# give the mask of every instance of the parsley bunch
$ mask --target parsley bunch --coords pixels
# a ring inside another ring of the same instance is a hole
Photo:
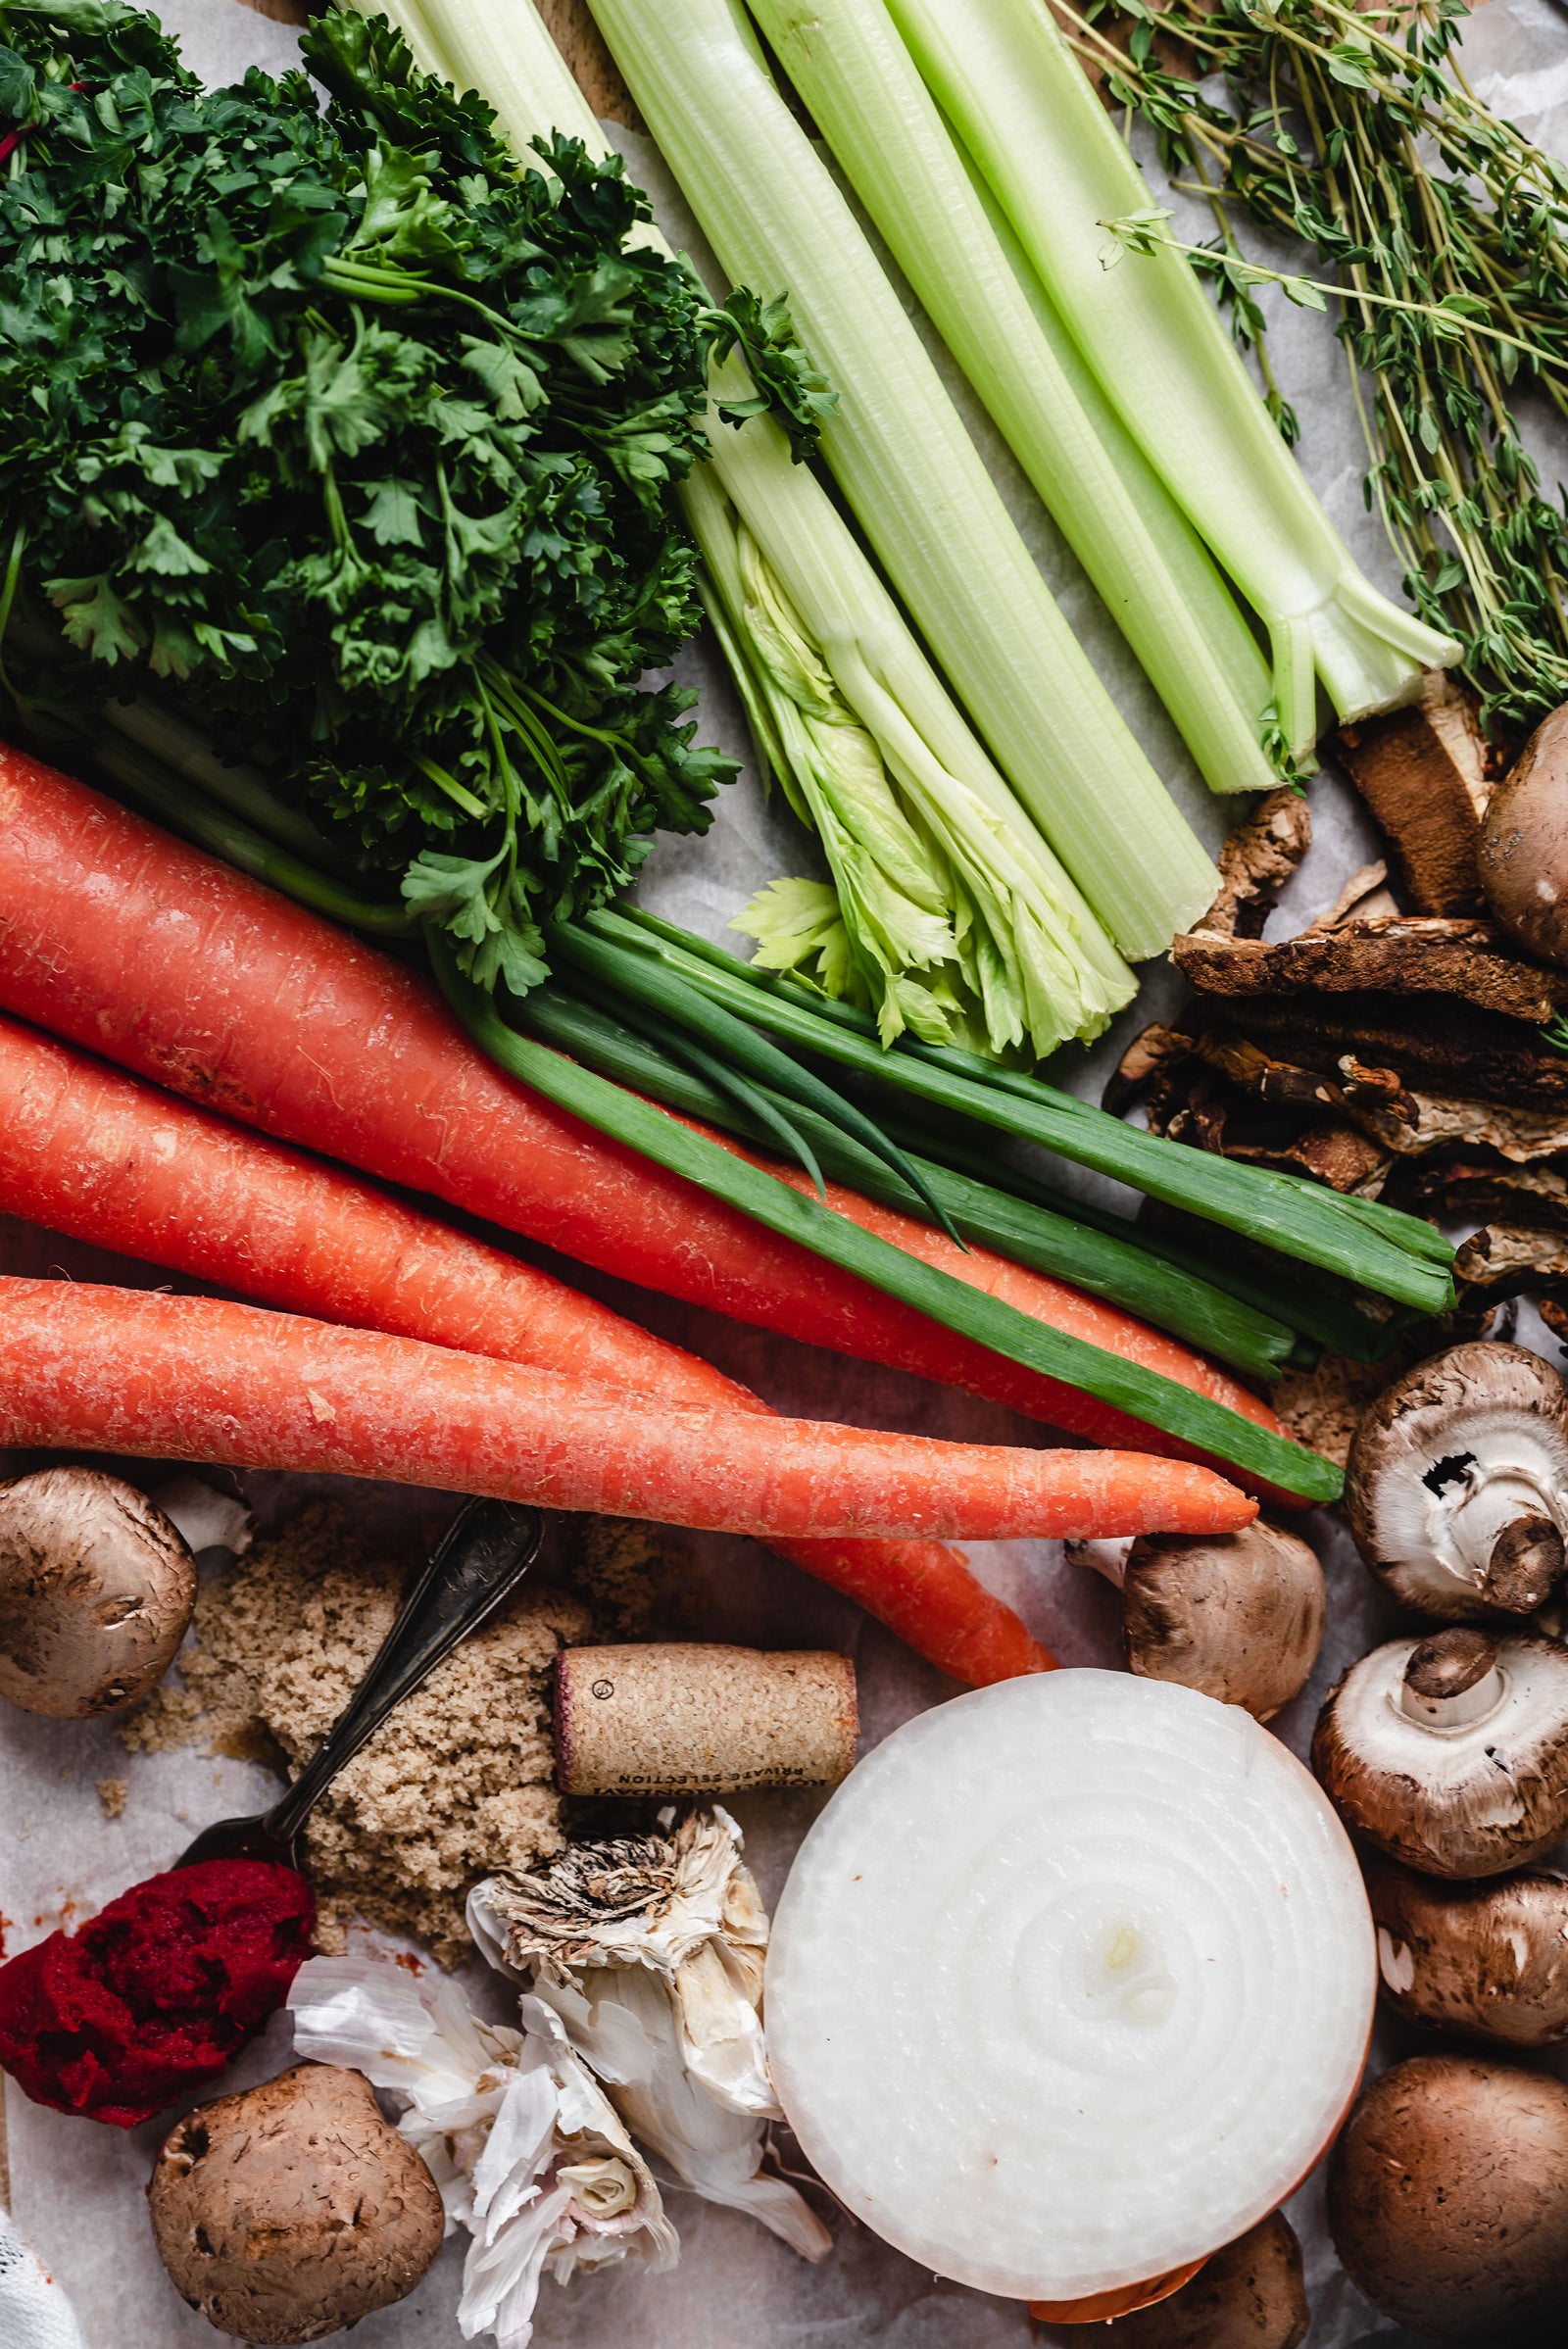
[[[305,63],[331,96],[324,114],[305,73],[204,93],[155,21],[116,0],[3,0],[0,29],[0,678],[34,734],[75,729],[112,698],[162,696],[224,754],[259,765],[294,825],[307,812],[344,869],[395,879],[409,915],[445,927],[468,975],[523,992],[544,974],[539,924],[584,913],[629,880],[658,828],[701,832],[733,762],[695,745],[683,688],[638,689],[699,624],[694,550],[671,516],[669,488],[702,453],[709,358],[741,348],[759,389],[731,416],[771,404],[804,447],[828,397],[775,304],[739,293],[717,311],[688,269],[624,240],[649,211],[620,171],[558,137],[520,177],[481,102],[422,76],[386,22],[333,14],[305,36]]]

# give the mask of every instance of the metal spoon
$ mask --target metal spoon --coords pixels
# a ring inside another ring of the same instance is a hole
[[[535,1559],[544,1535],[544,1518],[535,1510],[487,1499],[468,1502],[451,1526],[404,1603],[386,1639],[337,1722],[283,1797],[265,1815],[222,1821],[203,1830],[174,1865],[179,1868],[217,1859],[256,1859],[300,1868],[299,1836],[309,1814],[332,1781],[389,1715],[469,1633],[478,1627],[516,1586]]]

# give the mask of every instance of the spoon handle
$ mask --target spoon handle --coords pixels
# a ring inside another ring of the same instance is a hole
[[[374,1660],[337,1722],[264,1823],[267,1834],[290,1844],[326,1786],[390,1714],[467,1635],[481,1624],[520,1581],[538,1553],[545,1526],[538,1511],[491,1499],[475,1499],[463,1508],[410,1592]]]

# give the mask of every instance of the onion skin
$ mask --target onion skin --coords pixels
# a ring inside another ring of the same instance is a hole
[[[1070,2301],[1031,2301],[1027,2304],[1031,2317],[1038,2321],[1069,2325],[1103,2323],[1156,2304],[1180,2290],[1204,2268],[1209,2254],[1157,2277]]]

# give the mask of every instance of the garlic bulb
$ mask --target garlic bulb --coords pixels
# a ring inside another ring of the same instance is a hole
[[[1199,2261],[1273,2210],[1315,2163],[1355,2093],[1376,1994],[1372,1925],[1352,1848],[1321,1792],[1294,1756],[1244,1711],[1176,1685],[1097,1671],[1063,1670],[996,1685],[909,1721],[857,1768],[808,1835],[779,1905],[766,1971],[769,2056],[784,2110],[809,2159],[851,2211],[929,2270],[978,2288],[1050,2305],[1052,2315],[1109,2316],[1156,2295],[1136,2288]]]
[[[675,1834],[576,1845],[538,1874],[487,1880],[469,1897],[468,1922],[477,1944],[496,1966],[532,1984],[531,2004],[551,2010],[576,2053],[598,2074],[626,2127],[702,2197],[748,2212],[808,2258],[820,2259],[831,2245],[827,2232],[792,2186],[760,2173],[765,2122],[781,2116],[768,2072],[760,2007],[768,1925],[755,1883],[741,1862],[742,1836],[734,1821],[718,1807],[689,1814]]]
[[[390,1960],[353,1957],[310,1959],[295,1978],[289,2000],[298,2051],[317,2060],[351,2065],[406,2102],[399,2129],[425,2160],[440,2189],[450,2230],[461,2224],[472,2234],[458,2316],[465,2339],[493,2331],[502,2349],[527,2349],[540,2278],[547,2272],[564,2284],[574,2272],[636,2256],[656,2272],[677,2264],[678,2240],[650,2171],[591,2073],[571,2050],[559,2017],[533,1999],[522,2000],[523,2031],[488,2025],[473,2015],[457,1984],[412,1979]]]

